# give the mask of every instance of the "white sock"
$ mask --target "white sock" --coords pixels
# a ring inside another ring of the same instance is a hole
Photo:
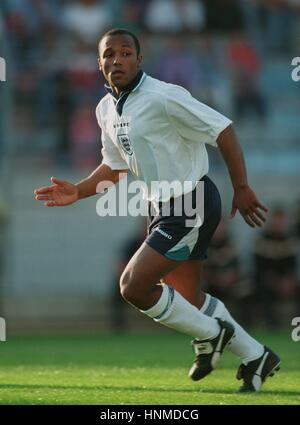
[[[220,331],[220,326],[216,320],[200,312],[199,309],[191,304],[172,287],[166,284],[161,284],[162,288],[162,293],[160,298],[154,306],[147,310],[141,312],[149,316],[155,321],[173,329],[179,331],[199,340],[211,339],[217,336]]]
[[[235,328],[235,336],[232,340],[231,344],[227,346],[227,349],[237,356],[241,358],[242,362],[246,364],[247,363],[260,357],[264,353],[264,348],[262,344],[261,344],[248,334],[232,317],[223,302],[216,298],[206,293],[206,298],[200,312],[211,317],[217,317],[222,319],[233,324]]]

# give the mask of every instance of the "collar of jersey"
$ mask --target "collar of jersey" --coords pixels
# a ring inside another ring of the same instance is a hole
[[[146,77],[146,75],[141,69],[137,74],[135,78],[126,86],[123,89],[120,93],[118,98],[114,93],[113,90],[109,84],[105,84],[104,86],[106,91],[112,95],[114,99],[115,103],[116,109],[120,117],[122,115],[123,107],[130,93],[131,93],[137,90],[140,86]]]

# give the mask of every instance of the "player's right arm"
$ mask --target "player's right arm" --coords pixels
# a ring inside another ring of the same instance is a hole
[[[44,205],[48,207],[69,205],[77,201],[94,195],[99,192],[101,192],[106,188],[113,184],[115,184],[129,171],[125,169],[119,170],[112,170],[107,164],[101,163],[90,175],[78,183],[77,184],[73,184],[66,181],[60,180],[55,177],[51,177],[52,185],[34,190],[36,200],[44,201]]]
[[[87,177],[78,183],[74,184],[51,177],[52,185],[47,187],[43,187],[35,190],[35,199],[44,201],[44,205],[49,207],[56,206],[64,206],[69,205],[77,201],[94,195],[102,192],[111,185],[115,184],[128,173],[128,165],[122,156],[117,146],[113,142],[107,131],[105,126],[101,122],[101,106],[102,102],[101,100],[96,109],[96,117],[99,125],[102,130],[101,136],[102,144],[101,154],[103,159],[101,164]]]

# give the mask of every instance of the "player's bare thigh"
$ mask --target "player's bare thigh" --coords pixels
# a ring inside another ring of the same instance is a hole
[[[185,298],[192,304],[200,308],[203,304],[205,299],[205,295],[201,288],[201,284],[203,269],[203,261],[199,260],[187,260],[179,263],[178,267],[174,270],[171,271],[164,276],[160,281],[171,285],[175,289]]]
[[[179,261],[171,260],[159,253],[144,242],[131,259],[127,265],[120,279],[120,287],[121,293],[124,299],[138,308],[144,310],[148,309],[156,304],[161,294],[161,288],[158,284],[161,278],[179,266]]]

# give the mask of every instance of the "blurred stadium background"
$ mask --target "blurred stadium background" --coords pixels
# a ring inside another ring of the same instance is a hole
[[[291,59],[300,55],[300,0],[143,0],[77,0],[0,0],[0,55],[7,61],[7,82],[0,82],[0,300],[0,316],[6,319],[8,333],[30,332],[93,331],[101,330],[114,331],[160,328],[124,304],[117,292],[118,276],[143,235],[144,223],[138,217],[99,217],[96,213],[96,197],[66,208],[47,209],[34,200],[33,189],[48,184],[52,175],[75,182],[89,174],[101,160],[100,130],[97,126],[94,112],[96,105],[103,94],[103,80],[97,69],[97,40],[104,31],[115,26],[129,28],[139,36],[144,57],[143,69],[154,77],[182,85],[191,91],[194,96],[233,119],[246,157],[249,179],[262,202],[270,208],[268,226],[262,231],[249,229],[238,216],[232,223],[228,219],[233,194],[226,169],[217,150],[209,149],[211,161],[210,174],[219,186],[223,202],[224,220],[216,235],[207,264],[205,278],[206,289],[224,299],[244,324],[268,328],[290,328],[292,318],[300,314],[299,277],[300,198],[299,180],[300,174],[300,108],[300,84],[291,79]]]

